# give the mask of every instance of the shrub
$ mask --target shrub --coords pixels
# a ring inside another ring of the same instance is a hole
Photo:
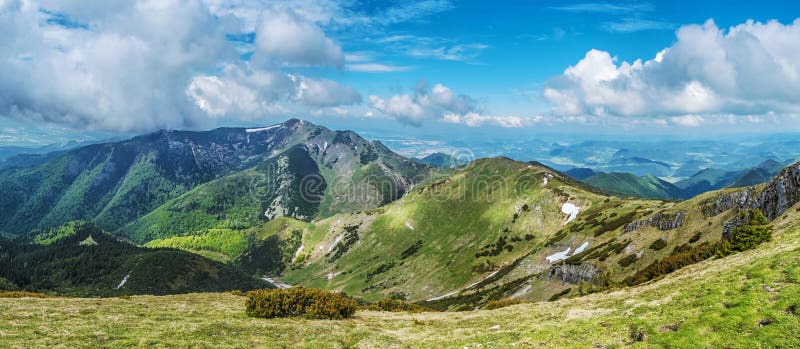
[[[397,312],[404,312],[417,313],[421,312],[434,311],[426,307],[416,304],[394,299],[384,298],[373,303],[363,308],[370,310],[376,311]]]
[[[619,260],[618,261],[617,263],[622,267],[626,267],[636,261],[637,257],[635,254],[631,254]]]
[[[561,298],[566,295],[572,290],[571,288],[567,288],[551,296],[548,300],[549,301],[555,301]]]
[[[747,224],[734,229],[730,236],[725,239],[730,242],[730,246],[723,245],[731,250],[722,253],[737,252],[742,252],[753,248],[764,242],[770,241],[771,237],[772,227],[762,212],[756,209],[754,210],[739,211],[739,218],[743,220],[747,219]]]
[[[47,294],[34,292],[22,291],[13,291],[9,292],[0,292],[0,298],[55,298],[55,296]]]
[[[660,261],[655,262],[625,280],[628,285],[633,285],[657,278],[689,265],[694,264],[714,256],[723,257],[739,252],[754,248],[760,244],[771,239],[772,226],[760,210],[759,209],[739,211],[739,219],[748,223],[734,229],[730,235],[715,243],[704,242],[692,247],[687,244],[676,247],[671,255]]]
[[[514,298],[507,298],[505,299],[493,300],[488,302],[483,308],[489,310],[497,309],[509,306],[524,303],[526,302],[522,300]]]
[[[301,287],[295,287],[288,289],[257,290],[248,292],[245,303],[247,315],[253,317],[269,318],[284,317],[301,317],[309,319],[343,319],[352,317],[357,307],[356,301],[340,293]]]
[[[655,241],[649,246],[650,249],[658,251],[659,250],[663,249],[668,244],[663,239],[659,239]]]

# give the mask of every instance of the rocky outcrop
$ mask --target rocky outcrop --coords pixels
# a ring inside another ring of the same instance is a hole
[[[767,219],[772,220],[778,217],[800,200],[800,162],[783,169],[778,175],[768,182],[757,196],[755,194],[755,188],[750,188],[746,193],[736,192],[741,193],[733,204],[740,209],[760,209],[767,218]],[[736,217],[728,222],[723,226],[723,236],[728,236],[733,229],[743,224],[747,223],[745,218]]]
[[[705,200],[700,203],[702,213],[707,218],[716,216],[735,207],[740,208],[748,206],[752,204],[757,193],[756,187],[751,187],[746,189],[721,195],[714,198],[710,198]]]
[[[663,231],[675,229],[681,226],[685,223],[687,212],[685,211],[680,211],[673,213],[669,213],[659,212],[648,218],[635,221],[627,225],[623,230],[625,233],[648,227],[653,227]]]
[[[549,274],[545,275],[547,280],[558,280],[572,284],[577,284],[582,281],[587,282],[591,282],[599,271],[593,265],[586,263],[579,265],[572,265],[563,263],[552,266]]]
[[[770,221],[776,218],[800,200],[800,162],[786,168],[777,176],[770,180],[759,196],[758,201],[758,207]]]

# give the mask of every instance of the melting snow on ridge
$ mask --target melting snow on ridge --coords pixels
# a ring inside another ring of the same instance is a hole
[[[433,301],[445,298],[451,296],[475,286],[476,285],[493,276],[501,270],[499,269],[478,280],[470,284],[465,287],[455,291],[439,296],[428,299],[425,301]]]
[[[547,257],[545,258],[551,263],[555,262],[557,261],[566,259],[569,255],[570,250],[571,252],[571,247],[568,247],[565,251],[559,252],[558,252]]]
[[[546,257],[546,260],[551,263],[558,261],[563,260],[570,256],[571,246],[564,251],[558,252]],[[588,241],[582,244],[577,248],[574,251],[571,255],[573,256],[582,252],[590,245]]]
[[[576,218],[581,208],[571,203],[564,203],[561,209],[564,214],[568,214],[569,216],[567,220],[564,224],[565,225],[567,224]]]
[[[292,285],[280,282],[271,277],[267,276],[265,276],[261,279],[268,282],[281,289],[287,289],[292,287]]]
[[[589,243],[588,241],[586,242],[585,242],[577,248],[576,249],[573,254],[574,255],[582,252],[588,247]]]
[[[246,132],[249,133],[260,132],[268,130],[282,126],[279,124],[278,124],[270,126],[261,128],[254,128],[246,129]]]
[[[331,252],[336,245],[344,238],[344,234],[338,235],[331,245],[330,244],[326,252]]]
[[[124,286],[128,279],[129,278],[129,274],[123,278],[119,284],[115,289],[117,290]]]

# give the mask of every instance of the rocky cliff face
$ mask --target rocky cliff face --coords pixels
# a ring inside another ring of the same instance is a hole
[[[373,208],[401,197],[408,189],[425,178],[424,174],[431,166],[414,162],[393,152],[378,142],[370,142],[349,131],[332,131],[305,121],[292,119],[283,123],[259,128],[221,128],[203,132],[162,130],[123,141],[91,145],[67,151],[33,168],[0,170],[0,226],[0,230],[15,233],[59,225],[72,220],[88,220],[107,230],[117,230],[199,186],[261,166],[294,146],[304,146],[305,158],[316,164],[302,165],[299,172],[283,171],[280,166],[275,167],[277,179],[287,175],[297,176],[297,183],[310,184],[300,174],[311,173],[324,178],[310,183],[325,182],[325,199],[312,211],[303,211],[304,203],[281,195],[270,204],[264,215],[268,218],[286,215],[304,219]],[[296,185],[287,182],[281,184],[282,192],[293,192]],[[247,188],[232,188],[245,193]]]
[[[586,263],[579,265],[573,265],[562,263],[552,266],[550,273],[546,275],[546,280],[560,280],[572,284],[577,284],[582,281],[591,282],[598,271],[595,267],[590,264]]]
[[[721,195],[717,197],[704,200],[701,204],[701,210],[705,217],[714,217],[735,207],[745,207],[750,205],[755,197],[756,197],[757,191],[755,187],[751,187],[749,188]]]
[[[687,212],[683,211],[679,211],[675,213],[669,213],[659,212],[648,218],[632,222],[623,229],[625,233],[640,229],[648,226],[656,228],[663,231],[675,229],[683,225],[685,222]]]
[[[777,176],[770,180],[760,192],[754,188],[728,194],[717,198],[715,205],[709,212],[718,214],[730,208],[745,209],[760,209],[769,220],[775,219],[800,200],[800,163],[795,163],[781,171]],[[727,236],[735,228],[747,222],[737,217],[724,224],[722,235]]]

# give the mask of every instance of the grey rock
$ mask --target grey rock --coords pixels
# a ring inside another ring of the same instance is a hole
[[[593,265],[586,263],[579,265],[572,265],[564,263],[552,265],[550,272],[544,277],[548,280],[560,280],[572,284],[577,284],[582,281],[591,282],[599,271]]]
[[[627,233],[633,231],[649,226],[654,227],[662,231],[675,229],[681,226],[685,223],[687,212],[685,211],[679,211],[675,213],[670,213],[658,212],[650,217],[632,222],[622,230]]]

